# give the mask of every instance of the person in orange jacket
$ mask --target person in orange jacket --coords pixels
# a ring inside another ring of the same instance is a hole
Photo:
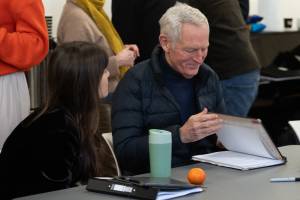
[[[35,65],[40,63],[48,53],[48,36],[47,27],[44,14],[44,8],[41,0],[11,0],[7,1],[0,1],[0,150],[4,142],[7,137],[19,122],[25,118],[29,114],[30,106],[29,92],[24,72],[28,70]]]

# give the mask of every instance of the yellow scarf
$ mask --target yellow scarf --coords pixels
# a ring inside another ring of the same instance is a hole
[[[96,24],[98,28],[103,34],[107,40],[112,50],[115,54],[119,53],[124,47],[124,45],[119,35],[108,17],[105,12],[103,8],[105,1],[106,0],[75,0],[75,4],[84,10],[93,20]]]

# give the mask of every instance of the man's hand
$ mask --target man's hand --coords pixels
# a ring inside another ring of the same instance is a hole
[[[217,114],[212,113],[208,113],[208,112],[207,108],[203,108],[205,109],[201,112],[197,114],[191,116],[180,129],[180,137],[182,142],[184,143],[188,143],[197,141],[202,139],[208,136],[216,133],[221,127],[222,121]]]

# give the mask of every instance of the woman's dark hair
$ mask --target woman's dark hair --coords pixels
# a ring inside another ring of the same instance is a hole
[[[48,88],[46,101],[44,106],[36,119],[44,113],[60,106],[70,114],[74,125],[80,133],[81,145],[80,149],[82,177],[80,177],[81,181],[86,181],[89,177],[97,175],[101,169],[99,156],[97,156],[97,148],[95,142],[96,133],[98,128],[99,117],[99,105],[100,101],[99,92],[99,87],[101,79],[108,62],[108,56],[101,48],[94,44],[86,42],[73,42],[60,45],[51,53],[48,65]]]

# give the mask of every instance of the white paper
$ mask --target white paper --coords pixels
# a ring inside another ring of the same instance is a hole
[[[299,142],[300,140],[300,120],[296,120],[294,121],[289,121],[289,123],[293,129],[297,136]]]
[[[189,189],[179,190],[163,191],[159,192],[157,197],[156,200],[163,200],[170,199],[178,197],[183,196],[194,193],[202,192],[204,190],[200,187],[198,187],[196,188]]]
[[[252,169],[257,168],[276,165],[283,163],[285,161],[281,160],[272,159],[256,156],[240,153],[229,151],[220,151],[222,152],[217,152],[208,154],[193,156],[193,160],[196,160],[206,162],[217,165],[222,166],[239,169],[244,170]]]
[[[262,141],[261,133],[262,135],[261,123],[256,119],[232,117],[228,118],[228,116],[220,115],[220,117],[224,119],[224,124],[217,134],[218,136],[218,140],[224,145],[227,150],[259,156],[270,158],[274,158],[269,152]]]

